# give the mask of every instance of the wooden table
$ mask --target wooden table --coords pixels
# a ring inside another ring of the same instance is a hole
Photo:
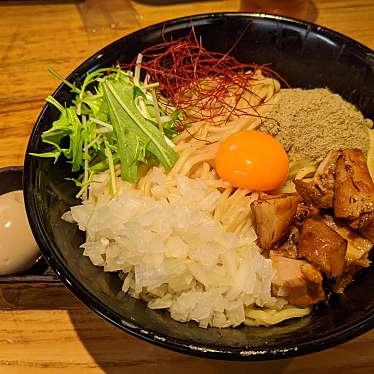
[[[334,370],[343,373],[368,373],[374,371],[374,331],[330,350],[298,358],[274,362],[252,363],[236,363],[205,360],[167,351],[145,343],[122,332],[105,322],[79,303],[61,284],[48,286],[34,285],[3,286],[0,291],[2,303],[10,308],[0,310],[0,373],[14,374],[25,373],[115,373],[224,373],[232,371],[240,373],[322,373]],[[87,33],[76,4],[71,2],[58,2],[50,4],[46,2],[0,2],[0,167],[12,165],[22,165],[28,137],[46,96],[53,91],[57,84],[56,80],[46,72],[50,66],[65,76],[91,54],[116,39],[138,28],[175,17],[215,11],[234,11],[239,9],[239,1],[211,1],[189,2],[175,1],[175,5],[157,6],[146,0],[131,3],[141,18],[137,24],[119,29],[100,30],[95,33]],[[317,23],[348,35],[374,49],[374,0],[319,0],[314,2],[313,12]]]

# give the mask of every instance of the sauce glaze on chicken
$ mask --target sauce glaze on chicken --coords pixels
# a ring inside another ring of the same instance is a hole
[[[374,184],[369,173],[364,155],[361,150],[353,148],[339,151],[330,151],[318,167],[313,177],[294,181],[297,193],[276,195],[261,194],[258,200],[252,204],[252,208],[259,245],[270,258],[277,274],[272,283],[272,294],[286,299],[291,305],[304,306],[316,304],[327,299],[322,280],[327,279],[332,291],[340,293],[352,282],[355,274],[361,269],[370,265],[368,257],[374,242]]]

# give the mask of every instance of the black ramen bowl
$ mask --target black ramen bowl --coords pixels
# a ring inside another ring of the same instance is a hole
[[[101,268],[93,266],[88,258],[82,256],[82,251],[79,247],[84,240],[84,234],[78,231],[76,225],[66,223],[59,217],[72,206],[79,203],[74,196],[76,191],[71,182],[64,180],[69,174],[69,166],[60,160],[56,165],[51,159],[34,158],[28,155],[25,160],[24,173],[24,189],[28,215],[33,232],[40,247],[51,266],[69,289],[84,303],[98,314],[121,329],[146,341],[177,351],[210,358],[234,360],[254,360],[277,359],[314,352],[339,344],[367,331],[374,326],[374,272],[371,268],[360,274],[345,294],[332,297],[329,306],[322,305],[306,318],[292,320],[270,328],[241,327],[233,329],[200,328],[194,323],[180,323],[172,320],[168,312],[148,309],[144,302],[132,298],[121,292],[121,283],[117,274],[104,272]],[[282,17],[237,13],[201,15],[174,20],[145,28],[122,38],[98,52],[82,64],[68,77],[68,81],[80,83],[87,73],[99,68],[111,66],[117,62],[131,62],[141,50],[165,39],[177,38],[188,34],[193,26],[197,35],[201,36],[205,47],[211,50],[230,53],[242,62],[262,64],[268,64],[285,78],[291,86],[305,88],[328,87],[355,105],[369,118],[374,118],[374,52],[349,38],[327,29],[311,24]],[[49,149],[42,143],[40,135],[58,116],[57,110],[47,103],[38,119],[30,139],[27,152],[40,152]],[[72,96],[67,85],[61,85],[52,95],[60,102],[71,102]]]

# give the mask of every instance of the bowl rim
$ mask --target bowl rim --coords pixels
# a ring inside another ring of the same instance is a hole
[[[24,194],[26,210],[32,231],[41,250],[50,265],[67,288],[83,303],[97,314],[112,324],[134,336],[161,347],[179,352],[207,358],[216,359],[246,361],[256,361],[280,359],[303,355],[309,353],[321,351],[352,339],[368,331],[374,327],[374,314],[369,311],[363,317],[343,328],[339,328],[332,333],[296,345],[291,343],[287,346],[280,348],[271,345],[252,348],[248,346],[219,347],[218,345],[206,345],[195,343],[161,334],[149,329],[145,330],[134,321],[125,321],[118,313],[114,311],[87,290],[73,274],[61,262],[55,254],[54,246],[48,241],[48,236],[41,223],[41,218],[38,213],[37,204],[31,184],[33,174],[30,167],[31,157],[27,154],[35,141],[37,131],[48,107],[47,102],[39,115],[29,138],[24,165]],[[164,21],[142,28],[121,37],[104,47],[86,59],[70,73],[66,79],[70,81],[76,72],[95,59],[102,55],[105,51],[118,43],[125,38],[131,38],[167,27],[168,31],[188,23],[201,24],[215,18],[247,17],[249,19],[266,19],[296,25],[310,31],[322,32],[354,44],[366,54],[374,56],[374,51],[361,43],[345,35],[325,27],[309,22],[287,17],[261,13],[233,12],[218,12],[192,15]],[[61,83],[52,94],[53,97],[60,91],[65,83]]]

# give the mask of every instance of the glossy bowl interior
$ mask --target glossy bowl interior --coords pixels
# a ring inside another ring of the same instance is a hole
[[[290,321],[270,328],[241,327],[234,329],[200,328],[194,323],[179,323],[171,319],[167,312],[147,309],[143,302],[121,293],[121,283],[116,274],[104,273],[101,268],[94,267],[87,258],[83,257],[79,247],[85,237],[74,225],[63,222],[60,217],[71,206],[79,202],[74,198],[75,188],[63,178],[69,176],[69,169],[62,161],[54,165],[51,160],[27,156],[25,160],[24,185],[26,203],[31,226],[38,243],[49,263],[62,280],[82,302],[118,327],[147,341],[178,351],[213,358],[236,360],[257,360],[283,358],[320,350],[340,343],[371,329],[374,324],[374,273],[371,268],[359,275],[357,280],[344,295],[332,297],[330,307],[321,306],[309,317]],[[334,32],[317,26],[281,17],[235,13],[202,15],[175,20],[146,28],[120,39],[97,53],[76,69],[67,79],[71,82],[80,82],[86,73],[101,67],[107,67],[119,61],[131,62],[141,50],[166,38],[176,38],[189,33],[193,24],[197,35],[201,36],[206,48],[226,53],[237,42],[231,53],[243,62],[268,63],[294,87],[310,88],[319,87],[328,87],[356,105],[366,116],[374,118],[374,54],[369,49],[350,39]],[[46,104],[37,122],[29,141],[28,152],[40,152],[47,149],[41,142],[40,135],[59,114],[52,106]],[[58,101],[70,103],[72,97],[67,86],[61,85],[53,95]]]

